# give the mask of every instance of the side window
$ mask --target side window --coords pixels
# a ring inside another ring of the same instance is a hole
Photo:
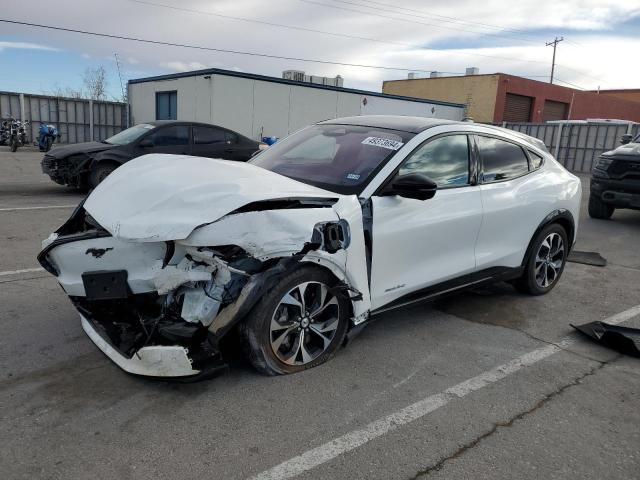
[[[529,171],[528,164],[528,160],[522,148],[512,143],[490,137],[478,136],[478,143],[481,159],[482,157],[482,180],[486,183],[497,181],[505,180],[523,175]]]
[[[537,169],[542,165],[543,161],[543,157],[531,151],[529,151],[529,155],[531,163],[531,170],[533,170]]]
[[[225,138],[227,143],[232,144],[237,144],[239,140],[238,135],[232,132],[226,131],[224,132]]]
[[[160,128],[149,136],[155,147],[156,146],[164,146],[185,145],[189,145],[189,126],[185,125],[178,125],[174,126],[171,126]]]
[[[422,173],[434,181],[440,187],[468,185],[469,181],[469,144],[467,135],[448,135],[429,141],[420,147],[408,157],[400,168],[399,175],[403,175],[411,173]]]
[[[177,120],[177,91],[167,91],[165,92],[156,92],[156,120]]]
[[[209,127],[197,126],[193,127],[194,144],[198,145],[215,144],[220,143],[224,143],[225,139],[225,136],[223,131],[219,129]]]

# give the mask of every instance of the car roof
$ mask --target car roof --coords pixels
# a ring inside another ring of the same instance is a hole
[[[430,128],[443,125],[475,125],[492,129],[497,133],[514,136],[520,140],[545,151],[548,150],[542,141],[536,138],[517,131],[512,130],[489,124],[475,124],[470,121],[457,121],[444,119],[410,116],[388,115],[364,115],[360,116],[345,117],[327,120],[317,123],[320,125],[350,125],[397,130],[416,134],[424,131]]]
[[[196,125],[212,127],[221,128],[221,129],[230,130],[230,129],[218,125],[200,122],[189,121],[183,120],[155,120],[157,121],[143,122],[150,125],[158,126],[175,125],[181,125],[185,124],[190,125]]]
[[[413,133],[419,133],[429,128],[440,125],[462,123],[455,121],[442,119],[410,116],[388,115],[363,115],[357,116],[345,117],[327,120],[318,123],[322,125],[329,125],[333,124],[340,125],[351,125],[398,130]]]

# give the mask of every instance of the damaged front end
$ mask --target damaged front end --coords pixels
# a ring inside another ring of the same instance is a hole
[[[91,162],[93,161],[93,157],[87,153],[80,153],[66,157],[59,158],[51,153],[46,153],[41,163],[42,172],[47,175],[55,182],[61,185],[67,185],[77,187],[82,187],[87,185]]]
[[[352,326],[367,319],[370,308],[361,209],[356,197],[335,198],[286,198],[249,203],[224,215],[216,221],[198,226],[185,238],[173,240],[146,237],[142,240],[127,238],[120,228],[107,230],[100,225],[83,205],[79,206],[69,220],[45,241],[38,259],[45,269],[54,274],[80,314],[84,330],[102,351],[127,372],[143,376],[197,378],[213,376],[226,367],[219,349],[221,340],[248,315],[255,304],[279,278],[304,263],[312,263],[330,271],[339,281],[340,291],[352,301]]]

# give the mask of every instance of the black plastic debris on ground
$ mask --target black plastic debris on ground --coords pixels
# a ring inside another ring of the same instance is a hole
[[[608,324],[600,321],[597,321],[577,326],[571,325],[575,329],[604,346],[611,348],[621,353],[631,356],[640,357],[640,329]]]
[[[574,263],[578,263],[595,266],[603,267],[607,265],[607,261],[600,253],[594,252],[588,252],[572,250],[570,253],[567,261]]]

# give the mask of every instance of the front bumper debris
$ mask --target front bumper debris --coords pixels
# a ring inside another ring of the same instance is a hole
[[[578,325],[570,324],[573,328],[602,345],[615,350],[626,355],[640,357],[640,329],[610,324],[598,321],[594,321],[586,324]]]
[[[200,374],[200,370],[194,369],[187,355],[187,350],[181,346],[149,346],[141,348],[130,359],[124,356],[97,332],[92,323],[80,314],[83,329],[100,350],[122,369],[129,373],[145,376],[166,377],[181,377]]]
[[[80,313],[83,330],[100,350],[110,359],[124,371],[134,375],[172,379],[178,379],[194,381],[206,378],[212,378],[226,371],[227,365],[218,357],[195,368],[193,362],[189,355],[189,349],[178,345],[153,345],[142,347],[129,357],[125,355],[111,343],[107,335],[101,332],[100,326]]]

